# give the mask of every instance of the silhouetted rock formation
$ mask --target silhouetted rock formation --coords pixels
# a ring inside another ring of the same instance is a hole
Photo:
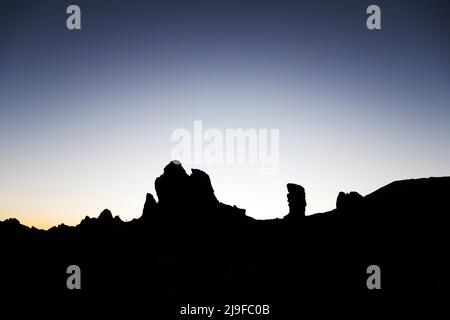
[[[245,210],[218,202],[209,177],[205,172],[194,169],[189,176],[178,162],[171,162],[165,167],[164,172],[155,182],[158,203],[151,194],[147,194],[142,217],[125,223],[106,209],[96,218],[85,217],[77,227],[60,225],[47,231],[24,227],[15,218],[0,222],[0,243],[4,244],[1,251],[0,278],[2,298],[67,300],[79,299],[128,300],[142,299],[159,302],[176,301],[186,303],[193,301],[275,301],[328,295],[339,296],[354,296],[445,295],[450,285],[447,275],[450,266],[449,211],[450,177],[396,181],[364,197],[354,192],[348,194],[340,193],[337,199],[337,210],[305,217],[306,200],[304,187],[288,183],[289,214],[283,219],[258,221],[245,215]],[[71,291],[66,288],[66,268],[74,263],[82,268],[82,291]],[[366,268],[373,264],[380,266],[382,273],[382,290],[377,293],[366,288]]]
[[[172,161],[165,167],[162,175],[155,180],[155,187],[159,203],[159,205],[168,207],[181,208],[190,202],[189,195],[190,190],[189,187],[189,177],[180,163],[176,161]]]
[[[363,197],[358,193],[353,191],[349,193],[340,192],[338,195],[336,203],[336,209],[339,210],[354,210],[358,208],[362,203]]]
[[[111,223],[113,219],[113,217],[111,211],[107,209],[106,209],[102,211],[98,218],[99,222],[104,223]]]
[[[284,217],[287,219],[300,219],[305,217],[306,200],[305,191],[303,187],[297,184],[289,183],[287,185],[288,193],[287,197],[289,206],[289,213]]]
[[[192,169],[191,175],[188,175],[185,171],[180,162],[176,161],[171,161],[164,169],[164,173],[155,180],[155,187],[159,201],[158,204],[164,207],[173,208],[177,207],[186,209],[186,207],[199,206],[209,206],[216,205],[218,202],[214,194],[210,179],[208,175],[202,171],[197,169]]]
[[[15,218],[10,218],[3,221],[4,226],[9,226],[13,227],[15,226],[19,226],[21,225],[19,221]]]
[[[190,176],[190,187],[194,192],[193,199],[195,203],[204,205],[209,206],[217,204],[218,202],[214,194],[214,190],[213,190],[209,176],[204,172],[200,170],[196,169],[192,169],[192,173]]]
[[[150,220],[155,213],[157,205],[156,201],[153,196],[152,194],[148,193],[147,192],[146,199],[143,210],[142,219],[145,220]]]

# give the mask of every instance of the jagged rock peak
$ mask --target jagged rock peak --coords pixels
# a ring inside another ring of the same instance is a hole
[[[157,207],[157,203],[152,194],[148,193],[147,192],[146,199],[143,210],[142,217],[144,219],[151,217],[152,213],[156,208]]]
[[[14,218],[10,218],[5,220],[2,222],[6,225],[21,225],[20,221],[18,219]]]
[[[209,175],[202,171],[198,169],[192,169],[192,174],[190,175],[190,179],[191,185],[195,191],[195,195],[197,199],[206,203],[217,202],[211,182]]]
[[[159,202],[157,203],[165,207],[183,207],[193,205],[207,206],[218,202],[217,201],[211,183],[210,177],[203,171],[196,169],[191,170],[191,175],[188,175],[179,161],[174,160],[167,165],[164,169],[164,173],[155,180],[155,187]]]
[[[174,160],[169,163],[164,169],[163,174],[155,180],[155,188],[159,202],[160,204],[165,205],[174,204],[176,201],[180,206],[185,202],[186,198],[186,193],[188,190],[188,180],[189,176],[187,174],[179,161]]]
[[[164,173],[165,175],[182,176],[187,176],[187,174],[180,161],[176,160],[174,160],[167,164],[164,169]]]

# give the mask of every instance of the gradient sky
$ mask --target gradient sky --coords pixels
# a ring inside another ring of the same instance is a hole
[[[106,207],[126,221],[140,216],[147,191],[154,194],[154,180],[171,159],[171,133],[178,128],[193,130],[194,120],[202,120],[205,128],[280,129],[280,170],[276,175],[262,176],[257,166],[196,165],[210,174],[218,200],[247,209],[248,215],[258,218],[281,217],[287,213],[286,183],[293,182],[305,186],[309,214],[333,209],[339,191],[357,191],[364,195],[394,180],[421,177],[450,175],[450,36],[450,3],[446,1],[201,1],[26,1],[8,0],[0,3],[0,220],[15,216],[24,224],[45,228],[61,223],[76,225],[85,215],[96,216]],[[82,31],[68,31],[65,24],[66,6],[77,3],[82,9]],[[365,10],[369,4],[378,4],[382,11],[382,31],[367,31]]]

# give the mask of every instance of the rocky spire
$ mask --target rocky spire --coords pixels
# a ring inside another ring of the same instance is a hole
[[[292,218],[303,218],[305,215],[306,202],[305,191],[303,187],[299,185],[291,183],[287,184],[288,193],[287,197],[289,206],[289,213],[284,217],[289,219]]]

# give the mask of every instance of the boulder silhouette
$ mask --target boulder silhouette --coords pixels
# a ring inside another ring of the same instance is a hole
[[[339,210],[354,210],[359,207],[362,203],[363,197],[358,193],[354,191],[353,191],[349,193],[340,192],[338,195],[336,202],[336,209]]]
[[[111,223],[113,221],[113,217],[111,211],[107,209],[104,209],[100,214],[98,218],[99,222],[104,223]]]

